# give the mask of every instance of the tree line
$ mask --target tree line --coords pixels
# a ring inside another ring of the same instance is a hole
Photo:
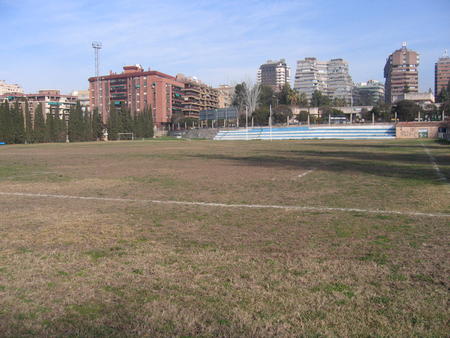
[[[260,86],[260,91],[256,108],[252,111],[248,111],[249,118],[256,125],[267,125],[269,121],[270,105],[272,108],[272,123],[286,123],[287,119],[293,116],[291,106],[306,107],[318,107],[320,112],[318,116],[309,114],[308,110],[302,110],[295,118],[301,122],[306,122],[309,118],[312,123],[328,123],[329,116],[336,117],[345,117],[346,115],[339,107],[349,106],[345,99],[339,98],[332,98],[324,94],[320,90],[315,90],[312,95],[311,100],[308,101],[305,93],[299,93],[286,84],[279,92],[275,92],[270,86]],[[437,95],[436,101],[441,103],[439,107],[435,105],[429,105],[424,109],[413,101],[405,100],[397,102],[394,104],[386,104],[382,99],[374,104],[371,110],[364,109],[361,112],[361,118],[355,118],[354,122],[363,121],[371,121],[373,117],[377,122],[392,122],[396,116],[399,121],[413,121],[420,116],[421,120],[428,120],[430,121],[441,120],[443,111],[448,117],[450,114],[450,84]],[[245,122],[245,107],[248,107],[246,100],[249,85],[245,83],[236,85],[233,100],[233,105],[237,107],[240,114],[240,126]]]
[[[56,106],[48,115],[44,117],[43,105],[39,102],[34,112],[34,118],[32,118],[28,101],[24,100],[21,105],[18,100],[12,105],[6,100],[0,104],[0,142],[4,142],[10,144],[33,143],[56,142],[64,142],[68,141],[72,142],[95,141],[103,138],[103,131],[107,126],[109,133],[109,139],[114,140],[118,139],[118,133],[134,133],[135,137],[142,138],[149,138],[153,137],[153,123],[152,114],[147,110],[139,114],[133,114],[122,105],[119,109],[112,107],[108,121],[106,125],[103,124],[101,116],[96,108],[91,114],[83,110],[79,102],[74,106],[70,108],[67,120],[64,116],[60,114],[60,109]]]
[[[151,111],[151,107],[144,109],[144,111],[138,114],[131,114],[131,111],[122,104],[120,108],[116,108],[113,103],[110,108],[110,114],[107,122],[108,138],[110,140],[115,140],[119,139],[119,133],[133,133],[136,138],[152,138],[154,134],[154,128],[153,119]]]

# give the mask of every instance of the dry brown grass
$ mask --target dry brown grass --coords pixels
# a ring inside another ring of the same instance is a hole
[[[395,215],[370,215],[352,212],[311,212],[152,205],[148,204],[0,196],[0,335],[7,336],[388,336],[446,336],[448,332],[449,257],[448,253],[449,219]],[[420,144],[415,141],[370,141],[254,142],[166,141],[89,144],[15,146],[0,148],[0,191],[215,202],[302,205],[449,213],[448,186],[438,181]],[[428,143],[444,174],[450,176],[449,147]],[[313,172],[302,178],[297,175],[313,167]]]

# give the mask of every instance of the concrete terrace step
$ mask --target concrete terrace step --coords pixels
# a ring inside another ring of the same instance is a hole
[[[266,127],[260,128],[225,130],[219,131],[213,140],[255,140],[259,139],[263,140],[274,139],[280,140],[295,139],[382,139],[392,139],[396,137],[395,125],[372,125],[370,126],[337,126],[315,127],[293,127],[271,128]]]

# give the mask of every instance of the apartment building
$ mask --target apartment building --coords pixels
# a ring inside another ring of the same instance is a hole
[[[407,48],[407,44],[403,43],[401,48],[395,51],[388,57],[384,68],[385,86],[385,99],[386,103],[393,103],[399,100],[399,98],[402,94],[410,92],[415,93],[419,92],[418,71],[418,67],[420,62],[420,58],[418,53]]]
[[[450,81],[450,58],[447,53],[447,51],[445,51],[444,55],[440,58],[437,60],[439,61],[435,63],[435,96],[438,97],[439,93],[443,90],[441,89],[447,88],[448,85]]]
[[[350,75],[349,74],[349,67],[347,62],[340,58],[327,61],[320,61],[313,57],[308,57],[297,62],[297,66],[294,85],[294,89],[301,93],[305,93],[309,100],[312,98],[313,92],[317,90],[330,97],[344,99],[349,105],[352,100],[353,83]]]
[[[90,107],[89,90],[76,90],[71,93],[71,95],[76,97],[78,102],[79,102],[84,112],[88,112],[90,111]]]
[[[290,83],[290,67],[286,63],[285,59],[280,59],[282,60],[276,61],[268,60],[266,63],[261,65],[257,73],[257,81],[259,84],[272,87],[273,91],[279,92],[285,85]]]
[[[76,105],[77,97],[72,95],[62,95],[59,90],[39,90],[39,92],[34,94],[25,94],[21,93],[0,95],[0,101],[5,99],[12,105],[18,102],[24,112],[23,104],[27,101],[32,118],[34,121],[34,113],[38,105],[42,103],[42,110],[45,119],[50,114],[61,119],[68,121],[70,109]]]
[[[99,78],[93,77],[89,78],[89,94],[90,106],[91,112],[97,106],[102,116],[103,122],[107,122],[111,109],[116,109],[124,105],[129,108],[132,114],[138,114],[146,109],[151,109],[155,125],[160,127],[169,124],[174,113],[182,111],[184,103],[182,99],[182,95],[184,88],[184,83],[179,82],[175,77],[153,70],[144,71],[141,65],[132,65],[123,67],[123,72],[118,74],[112,72],[108,75],[100,76]]]
[[[4,81],[5,80],[0,80],[0,95],[21,93],[22,95],[24,92],[24,91],[19,85],[15,84],[9,84]]]
[[[233,86],[225,85],[221,85],[215,90],[217,90],[219,95],[218,98],[218,108],[226,108],[232,106],[235,87]]]
[[[199,111],[215,109],[219,108],[219,91],[203,83],[195,77],[187,77],[182,74],[178,74],[175,79],[183,85],[181,92],[183,97],[182,106],[182,111],[185,117],[199,118]]]
[[[353,93],[353,104],[357,106],[359,105],[366,106],[371,106],[375,105],[381,101],[384,101],[385,93],[384,88],[384,84],[378,81],[374,80],[369,80],[366,82],[357,83],[354,88]]]
[[[333,59],[328,62],[327,72],[328,74],[327,89],[327,93],[331,98],[335,98],[344,99],[347,104],[351,104],[352,100],[353,86],[353,82],[351,77],[349,74],[349,65],[344,59],[339,58],[337,59]]]

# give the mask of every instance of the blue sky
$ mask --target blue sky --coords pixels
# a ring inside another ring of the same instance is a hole
[[[414,1],[379,1],[249,0],[168,0],[164,1],[140,0],[90,0],[0,0],[0,29],[3,38],[0,47],[0,79],[22,85],[27,92],[50,88],[59,89],[66,93],[72,90],[87,88],[87,78],[94,75],[94,54],[90,43],[97,40],[103,43],[100,64],[102,74],[121,71],[123,64],[138,64],[173,75],[180,73],[197,77],[209,84],[234,83],[250,78],[254,79],[259,65],[269,59],[285,58],[291,66],[294,77],[296,61],[308,56],[314,56],[320,59],[343,58],[349,62],[351,76],[356,83],[370,79],[383,80],[383,68],[387,56],[401,45],[402,41],[408,41],[408,46],[421,54],[420,77],[420,89],[424,91],[434,87],[434,64],[445,48],[450,49],[450,0]]]

